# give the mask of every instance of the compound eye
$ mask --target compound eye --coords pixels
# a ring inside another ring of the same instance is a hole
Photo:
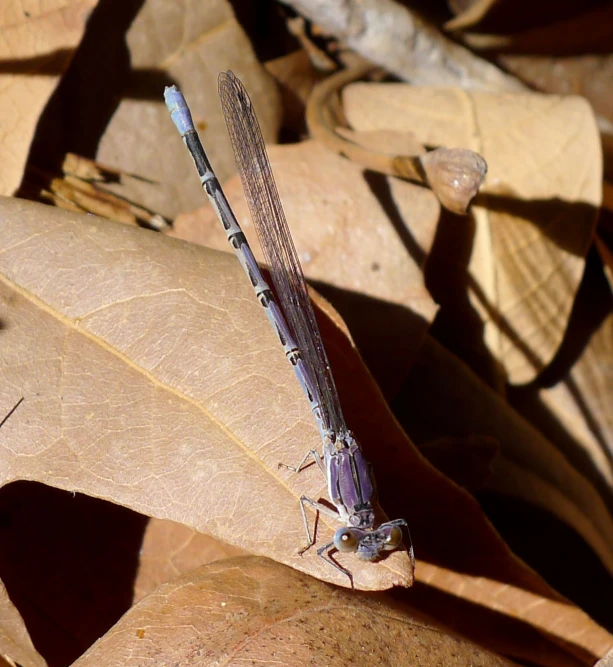
[[[356,552],[358,544],[358,539],[355,533],[350,528],[344,527],[339,529],[335,532],[334,539],[334,547],[340,552]]]
[[[402,529],[398,526],[393,526],[390,531],[385,540],[385,545],[386,549],[394,549],[401,545],[402,539]]]

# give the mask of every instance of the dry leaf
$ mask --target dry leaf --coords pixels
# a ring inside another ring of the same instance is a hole
[[[304,397],[235,258],[129,227],[7,198],[2,202],[0,256],[5,304],[1,376],[5,377],[4,404],[18,391],[26,400],[2,428],[3,442],[12,443],[4,451],[4,482],[25,478],[103,498],[152,516],[174,520],[256,553],[265,554],[299,569],[346,586],[348,582],[311,552],[300,558],[295,551],[305,543],[297,496],[325,497],[325,484],[315,465],[299,475],[278,468],[278,462],[297,462],[309,446],[318,447],[318,434]],[[472,498],[425,463],[392,418],[378,391],[343,332],[328,318],[319,320],[348,420],[372,461],[383,507],[408,519],[418,556],[482,581],[498,582],[555,601],[565,601],[509,552]],[[351,568],[359,588],[384,588],[409,577],[407,554],[398,552],[378,564],[361,563],[350,557],[340,561]],[[580,651],[600,648],[606,642],[594,624],[576,638]],[[463,592],[456,575],[436,580],[436,587],[457,595]],[[325,517],[319,522],[319,539],[326,539],[333,527]],[[430,570],[417,564],[417,577],[431,576]]]
[[[268,150],[275,179],[305,273],[310,279],[407,307],[429,322],[437,311],[423,284],[423,276],[419,265],[403,245],[360,167],[332,153],[312,140],[295,145],[271,146]],[[399,208],[410,215],[400,217],[416,238],[416,244],[424,257],[430,247],[435,233],[439,210],[433,197],[427,190],[395,179],[393,195]],[[174,233],[177,237],[225,250],[229,247],[225,235],[209,203],[195,214],[183,214],[176,219]],[[262,256],[238,178],[234,178],[224,189],[239,222],[252,243],[257,259]]]
[[[428,153],[418,142],[410,141],[410,135],[386,130],[359,132],[347,129],[343,113],[339,108],[339,91],[350,83],[376,73],[370,64],[362,63],[348,69],[341,70],[315,87],[307,105],[306,118],[309,135],[334,152],[362,165],[366,170],[397,177],[428,186],[444,208],[463,216],[483,182],[488,166],[481,156],[467,149],[440,147]]]
[[[418,576],[429,584],[417,582],[404,597],[410,605],[426,612],[433,618],[439,619],[465,636],[504,655],[543,665],[571,667],[592,663],[597,650],[604,651],[612,639],[593,623],[579,610],[572,606],[536,596],[499,582],[454,573],[427,563],[419,562]],[[217,554],[225,552],[227,547],[180,525],[152,520],[153,534],[162,536],[155,546],[155,561],[162,563],[165,555],[173,564],[172,568],[156,569],[158,574],[184,573],[201,563],[208,563],[210,550]],[[551,637],[534,629],[542,626],[548,614],[559,616],[574,628],[582,627],[584,635],[582,645],[592,645],[590,650],[560,642],[560,637]],[[158,585],[173,578],[158,579]],[[146,536],[144,550],[151,543]],[[525,623],[528,616],[535,627]],[[461,597],[453,595],[462,589]],[[504,615],[495,609],[504,609]],[[173,539],[164,539],[171,534]],[[561,647],[554,643],[556,638]],[[345,634],[341,631],[341,641]]]
[[[115,660],[124,665],[138,665],[152,661],[156,664],[191,664],[210,665],[228,662],[284,665],[313,664],[334,666],[351,664],[388,665],[405,664],[408,655],[412,664],[444,665],[499,666],[514,664],[466,641],[452,636],[425,620],[422,615],[405,607],[332,588],[285,567],[261,558],[237,558],[219,562],[191,572],[161,587],[128,612],[108,634],[97,642],[73,667],[85,667]]]
[[[0,19],[0,56],[3,66],[0,76],[0,89],[4,98],[0,113],[0,162],[4,165],[0,179],[0,194],[5,195],[13,194],[21,182],[32,139],[42,110],[55,89],[59,78],[68,65],[74,50],[82,36],[88,15],[96,5],[96,0],[66,0],[62,2],[42,3],[23,2],[19,0],[4,1]]]
[[[521,621],[451,594],[445,593],[418,582],[411,590],[411,604],[423,612],[436,618],[441,622],[464,636],[501,654],[517,659],[521,664],[536,665],[551,667],[579,667],[583,665],[592,665],[595,659],[594,654],[587,651],[577,651],[577,647],[567,645],[558,638],[557,645],[548,635]],[[544,600],[532,601],[533,606],[541,606],[548,611],[555,611]],[[486,589],[495,597],[495,584],[488,582]]]
[[[426,153],[426,149],[416,140],[412,134],[385,129],[368,131],[355,131],[341,126],[335,127],[335,132],[344,138],[357,144],[362,147],[372,151],[379,152],[389,155],[422,155]]]
[[[594,249],[588,257],[586,269],[563,343],[550,367],[531,385],[514,389],[509,396],[513,405],[562,451],[571,464],[591,481],[611,508],[613,500],[613,467],[611,459],[613,448],[613,424],[610,413],[610,402],[613,391],[611,367],[613,326],[611,286],[607,278],[607,265],[603,267],[600,258]],[[607,247],[596,237],[596,247],[607,262]]]
[[[2,234],[5,313],[3,369],[7,396],[19,390],[26,400],[3,427],[3,437],[13,444],[2,469],[5,481],[26,478],[108,499],[149,515],[180,522],[252,552],[264,554],[345,586],[348,582],[311,553],[302,558],[295,554],[304,541],[297,496],[325,497],[325,483],[315,465],[298,475],[278,468],[278,462],[299,462],[309,445],[318,449],[318,432],[299,387],[256,300],[235,259],[140,230],[6,198],[3,203]],[[535,576],[521,567],[484,519],[474,500],[426,464],[396,425],[371,378],[343,333],[325,318],[320,322],[348,419],[374,467],[383,506],[407,517],[421,557],[431,557],[453,569],[453,562],[470,563],[475,573],[519,584],[539,592],[549,589]],[[358,586],[378,589],[405,578],[406,554],[397,553],[379,564],[350,563]],[[332,526],[322,518],[319,539],[326,539]],[[439,523],[447,529],[431,531]]]
[[[594,667],[611,667],[613,664],[613,649],[611,649],[603,658],[596,663]]]
[[[609,315],[590,338],[589,343],[580,357],[560,383],[553,387],[535,388],[542,403],[550,409],[555,418],[578,445],[568,456],[578,460],[575,465],[597,474],[609,486],[609,496],[613,491],[613,471],[611,457],[613,450],[613,419],[610,408],[613,395],[613,375],[611,370],[613,331],[613,316]]]
[[[38,653],[33,645],[22,618],[10,599],[4,586],[0,583],[0,665],[4,659],[12,661],[4,664],[11,665],[18,664],[24,667],[45,667],[46,663],[42,656]]]
[[[9,594],[0,588],[0,664],[44,665],[69,663],[98,637],[103,637],[84,660],[96,664],[117,658],[210,662],[229,655],[292,664],[300,649],[325,661],[424,662],[508,664],[421,622],[390,595],[352,596],[260,558],[220,563],[160,587],[161,582],[241,547],[346,586],[312,551],[298,558],[304,538],[297,496],[326,496],[325,483],[315,466],[299,475],[277,469],[278,462],[295,463],[319,440],[308,407],[235,259],[90,217],[68,215],[10,200],[0,202],[1,402],[3,415],[23,396],[25,400],[0,428],[0,505],[24,487],[44,489],[31,508],[47,521],[36,537],[20,503],[0,507],[0,574]],[[606,318],[559,385],[533,388],[532,397],[551,410],[564,437],[530,426],[450,356],[433,349],[425,334],[436,309],[421,275],[436,300],[448,305],[433,276],[454,282],[454,297],[467,288],[484,323],[486,342],[512,382],[531,380],[546,366],[550,377],[570,334],[567,327],[600,199],[600,150],[592,115],[582,102],[534,96],[483,96],[438,90],[433,98],[413,88],[405,120],[423,143],[454,143],[480,150],[490,161],[490,188],[473,220],[449,219],[425,191],[363,173],[356,165],[317,152],[311,143],[273,149],[273,164],[301,254],[310,277],[328,288],[389,395],[425,341],[402,398],[410,405],[411,433],[444,438],[446,452],[494,437],[502,453],[486,448],[475,482],[550,511],[579,533],[613,573],[613,520],[604,499],[610,500],[613,472],[608,455],[611,320]],[[279,98],[225,1],[216,2],[205,11],[193,0],[182,6],[148,0],[140,5],[104,5],[94,12],[77,58],[39,123],[32,154],[45,155],[45,144],[70,144],[92,128],[84,154],[165,183],[138,183],[118,191],[170,215],[201,203],[199,184],[157,92],[176,82],[185,90],[222,180],[234,170],[213,82],[218,70],[232,66],[247,83],[268,139],[276,136]],[[415,586],[396,593],[454,629],[522,662],[565,667],[591,664],[610,649],[613,638],[522,564],[497,535],[473,498],[427,464],[399,428],[353,346],[343,322],[317,295],[313,296],[349,422],[372,460],[384,509],[409,520],[418,559]],[[39,115],[79,37],[88,3],[33,10],[12,3],[5,14],[9,93],[25,131],[11,130],[2,145],[14,148],[7,177],[19,180]],[[130,548],[124,548],[116,521],[106,533],[95,510],[83,517],[76,532],[65,520],[69,513],[44,500],[50,487],[15,480],[32,480],[85,493],[89,503],[131,516]],[[377,564],[360,564],[352,556],[340,557],[362,588],[380,589],[412,578],[406,554],[397,553]],[[112,106],[124,97],[110,123],[96,124],[87,105]],[[383,50],[400,44],[399,58],[409,53],[399,21]],[[360,127],[365,138],[404,131],[388,124]],[[103,584],[96,565],[103,561],[123,585]],[[88,536],[101,545],[94,559],[83,557]],[[132,601],[154,591],[105,634]],[[320,520],[319,543],[337,526]],[[229,187],[232,200],[241,199],[236,178]],[[150,524],[120,504],[156,518]],[[352,111],[369,113],[365,95]],[[59,575],[62,568],[75,579],[68,586]],[[390,100],[380,118],[397,113]],[[466,457],[450,469],[457,479]],[[109,65],[101,78],[97,62]],[[572,575],[586,564],[573,562]]]
[[[493,610],[502,611],[511,618],[517,618],[543,632],[549,633],[561,646],[587,664],[591,664],[594,658],[603,655],[612,646],[613,638],[608,632],[591,620],[587,614],[566,600],[537,595],[524,589],[484,578],[467,576],[463,573],[452,572],[428,563],[424,563],[419,574],[420,581],[432,587],[448,593],[453,593],[465,600]],[[518,655],[511,648],[510,655]],[[445,618],[448,614],[443,613],[441,618]]]
[[[22,443],[8,455],[3,470],[5,482],[25,478],[111,500],[149,515],[178,521],[253,552],[271,554],[299,568],[348,584],[312,552],[303,558],[296,555],[305,538],[297,500],[302,492],[314,497],[325,495],[323,478],[316,466],[298,475],[277,468],[279,462],[297,463],[310,446],[318,448],[318,431],[295,379],[236,259],[224,253],[206,253],[193,246],[103,221],[8,199],[3,202],[4,295],[11,307],[5,327],[7,349],[14,350],[4,356],[6,388],[18,387],[26,398],[23,405],[3,427],[3,437]],[[356,585],[377,588],[408,580],[408,555],[398,552],[379,565],[352,564]],[[332,527],[327,520],[320,521],[320,539],[326,539]],[[398,445],[392,441],[381,449],[380,456],[389,455]],[[268,508],[279,508],[272,518]]]
[[[138,573],[134,585],[134,602],[137,602],[163,584],[170,581],[179,575],[195,568],[215,561],[243,555],[247,555],[245,551],[198,532],[184,525],[171,521],[152,518],[147,525],[140,554]]]
[[[496,95],[447,89],[416,88],[400,84],[354,84],[343,90],[345,112],[350,123],[360,131],[384,128],[414,133],[419,141],[429,145],[461,146],[479,152],[488,162],[488,176],[482,191],[490,195],[480,199],[485,207],[473,207],[476,224],[470,261],[468,286],[472,302],[485,323],[485,339],[491,353],[504,367],[511,383],[529,382],[553,357],[561,341],[583,271],[585,255],[591,242],[601,193],[602,163],[598,131],[590,108],[581,98],[534,95]],[[454,258],[444,259],[447,266]]]

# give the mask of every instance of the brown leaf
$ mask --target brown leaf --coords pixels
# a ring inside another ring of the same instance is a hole
[[[246,555],[245,551],[198,532],[184,525],[171,521],[152,518],[147,524],[140,553],[138,572],[134,585],[134,602],[137,602],[163,584],[186,572],[200,566],[219,560]]]
[[[407,307],[430,322],[437,308],[425,289],[420,267],[401,242],[358,165],[339,157],[312,141],[293,145],[269,147],[269,155],[276,182],[302,263],[309,278]],[[402,213],[412,211],[408,220],[402,216],[404,223],[415,236],[423,257],[432,245],[438,217],[438,207],[431,194],[422,188],[394,179],[393,196]],[[219,222],[208,204],[195,213],[179,215],[175,224],[175,236],[225,250],[228,244]],[[255,240],[252,246],[258,260],[262,256],[238,178],[233,178],[224,190],[246,234]]]
[[[610,367],[612,354],[613,324],[610,275],[610,252],[600,236],[596,236],[595,251],[590,252],[586,268],[564,339],[552,365],[531,385],[514,389],[509,396],[513,405],[562,451],[571,464],[594,484],[610,507],[613,500],[613,468],[611,458],[613,438],[613,422],[610,411],[610,405],[613,395]],[[601,258],[606,262],[603,269]],[[565,494],[564,488],[558,490]]]
[[[335,127],[335,132],[344,138],[366,149],[383,153],[390,155],[422,155],[426,153],[425,148],[411,134],[384,129],[367,131],[355,131],[341,126]]]
[[[20,387],[26,401],[2,429],[5,439],[18,438],[2,469],[4,482],[25,478],[111,500],[152,516],[176,520],[247,550],[277,557],[297,567],[336,580],[335,573],[312,552],[303,558],[296,554],[306,539],[297,501],[302,492],[314,497],[325,496],[324,480],[316,466],[298,475],[277,468],[279,462],[297,463],[308,448],[320,446],[316,427],[292,370],[278,349],[278,343],[235,258],[101,220],[6,199],[2,216],[4,297],[11,305],[5,326],[7,353],[3,358],[7,386]],[[381,564],[355,564],[356,585],[378,588],[410,580],[408,555],[398,552]],[[320,540],[329,538],[332,526],[320,521]]]
[[[45,667],[46,662],[34,647],[22,618],[10,599],[4,586],[0,583],[0,664],[4,663],[3,656],[8,662],[3,664],[10,665],[18,664],[24,667]]]
[[[399,84],[353,84],[343,90],[345,112],[350,123],[360,131],[384,128],[413,133],[423,144],[467,147],[483,155],[488,165],[488,175],[479,200],[484,207],[474,207],[475,226],[467,285],[473,305],[485,324],[485,340],[491,353],[504,367],[511,383],[529,382],[552,358],[561,341],[583,271],[584,258],[592,238],[601,192],[602,159],[598,131],[589,105],[579,98],[532,95],[497,95],[448,89],[417,88]],[[443,258],[439,273],[457,261],[456,255]],[[577,178],[577,165],[581,165],[581,175]]]
[[[494,655],[466,641],[450,635],[413,610],[329,587],[306,576],[262,558],[238,558],[219,562],[191,572],[161,587],[128,612],[112,630],[75,663],[75,667],[84,667],[117,660],[126,665],[138,665],[152,661],[158,664],[218,664],[231,658],[232,662],[274,663],[280,665],[314,664],[337,665],[357,664],[388,665],[405,664],[407,655],[411,656],[411,664],[492,666],[512,665],[509,661]]]
[[[499,653],[542,665],[573,667],[592,663],[594,652],[575,646],[555,645],[556,638],[537,630],[546,614],[561,615],[576,628],[580,627],[598,640],[608,638],[577,609],[572,606],[533,596],[524,591],[489,580],[469,578],[420,561],[418,572],[428,584],[416,582],[406,597],[409,604],[446,624],[466,637]],[[202,563],[208,563],[217,559],[216,555],[226,551],[227,546],[172,522],[152,520],[150,526],[154,535],[162,535],[151,552],[155,562],[172,561],[172,568],[154,568],[159,575],[168,575],[157,580],[158,585],[172,579],[178,573],[185,573]],[[488,596],[504,609],[504,613],[497,611],[483,601]],[[541,609],[540,615],[530,619],[535,622],[536,628],[524,621],[532,615],[534,609]],[[381,597],[381,602],[388,603],[399,596],[390,591],[388,599]],[[146,536],[143,552],[148,551],[147,545],[154,546]],[[456,595],[459,586],[462,590],[462,598]],[[214,557],[209,557],[212,549]]]
[[[1,471],[6,481],[24,478],[110,500],[155,517],[171,519],[255,553],[266,554],[295,568],[346,586],[348,582],[321,561],[312,551],[300,559],[295,552],[305,542],[297,499],[300,494],[325,498],[325,486],[316,465],[298,475],[278,468],[278,462],[297,462],[309,446],[318,448],[318,434],[307,405],[261,309],[234,258],[137,229],[6,198],[2,203],[0,254],[3,297],[8,306],[4,315],[2,373],[7,388],[17,388],[26,400],[2,428],[3,441],[9,443]],[[462,595],[461,577],[468,575],[475,583],[490,580],[554,601],[563,600],[509,552],[472,498],[430,467],[419,455],[394,420],[346,336],[327,318],[320,321],[346,415],[374,468],[383,507],[408,519],[419,558],[436,562],[455,574],[433,580],[436,588]],[[362,564],[349,557],[340,561],[351,568],[358,587],[374,589],[409,580],[407,554],[397,552],[383,562]],[[325,518],[319,525],[319,540],[329,536],[333,526]],[[416,576],[432,579],[432,570],[419,562]],[[505,597],[491,599],[499,611]],[[474,584],[466,588],[472,600]],[[489,595],[477,599],[489,605]]]
[[[347,85],[366,76],[376,74],[370,63],[360,63],[354,67],[339,71],[316,86],[309,100],[306,111],[306,121],[310,136],[334,152],[362,165],[367,171],[399,177],[429,187],[443,207],[457,214],[465,215],[469,205],[482,184],[487,170],[487,165],[481,156],[467,149],[441,147],[426,153],[424,147],[419,144],[412,148],[417,142],[407,141],[411,135],[386,130],[355,132],[346,128],[343,111],[338,108],[340,91]]]
[[[24,477],[119,502],[151,516],[176,520],[253,552],[264,553],[326,578],[339,579],[316,556],[300,558],[296,554],[304,539],[297,499],[301,493],[314,497],[325,495],[323,480],[315,465],[299,475],[278,469],[278,462],[298,462],[309,447],[319,448],[316,428],[300,389],[235,258],[104,221],[7,199],[2,206],[4,296],[10,305],[3,334],[7,351],[2,360],[7,386],[18,386],[26,401],[3,427],[3,437],[16,442],[3,469],[6,480]],[[413,519],[422,544],[421,550],[447,561],[462,545],[475,553],[474,568],[497,572],[516,562],[488,526],[474,501],[425,463],[397,426],[346,337],[327,319],[320,321],[347,414],[377,471],[381,495]],[[382,564],[361,566],[355,582],[363,587],[385,587],[400,576],[404,556],[397,554]],[[430,524],[438,514],[442,519],[453,505],[453,532],[432,534]],[[520,579],[540,589],[540,580],[519,572]],[[407,473],[420,482],[407,489]],[[492,559],[486,543],[498,553]],[[31,331],[39,332],[34,346]]]
[[[15,0],[5,4],[0,17],[0,59],[3,65],[0,75],[0,88],[3,98],[0,114],[0,161],[4,165],[0,179],[0,194],[7,195],[14,193],[21,181],[31,143],[41,112],[55,88],[61,75],[68,65],[74,49],[80,41],[88,15],[97,4],[96,0],[69,0],[49,6],[38,3],[22,3]]]
[[[521,664],[540,665],[551,667],[578,667],[582,665],[592,665],[595,659],[592,653],[567,644],[559,639],[557,645],[552,637],[523,622],[490,608],[484,607],[452,594],[446,593],[418,582],[411,590],[411,604],[423,612],[430,615],[462,635],[501,654],[519,660]],[[541,604],[548,613],[556,611],[547,605],[546,600],[534,601],[535,606]],[[496,585],[492,582],[487,582],[486,589],[494,594]]]
[[[567,454],[577,468],[594,479],[595,484],[606,485],[610,501],[613,488],[613,469],[611,459],[613,448],[613,417],[610,410],[611,400],[613,396],[613,382],[610,371],[613,335],[613,316],[609,315],[593,333],[580,357],[556,386],[534,387],[534,395],[530,398],[542,404],[565,430],[575,446],[566,446]],[[545,431],[547,419],[541,426],[538,415],[534,415],[534,422]]]
[[[564,599],[555,599],[537,595],[520,587],[510,586],[507,583],[467,576],[463,573],[451,572],[424,562],[420,576],[421,581],[436,589],[447,592],[461,593],[462,599],[493,610],[504,610],[505,615],[522,620],[539,630],[548,633],[571,653],[590,664],[594,658],[608,651],[612,644],[613,638],[608,632],[591,620],[587,614]],[[517,655],[512,649],[511,655]],[[442,618],[447,617],[443,611]]]
[[[611,667],[613,664],[613,649],[611,649],[603,658],[596,663],[594,667]]]

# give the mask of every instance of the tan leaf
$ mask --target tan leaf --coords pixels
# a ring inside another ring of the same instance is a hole
[[[277,91],[273,81],[256,59],[248,39],[234,15],[230,3],[220,0],[210,4],[207,11],[201,11],[202,3],[198,0],[189,0],[179,8],[162,0],[148,0],[143,6],[127,33],[134,82],[151,70],[164,74],[168,83],[176,83],[188,100],[196,123],[219,178],[223,180],[235,172],[233,157],[217,94],[217,78],[219,71],[232,69],[249,90],[265,138],[269,141],[276,137],[280,116]],[[123,170],[144,176],[156,182],[155,187],[144,182],[130,181],[129,186],[115,189],[120,194],[170,218],[180,211],[194,209],[200,204],[202,196],[198,180],[193,173],[193,164],[179,139],[163,102],[163,84],[160,78],[159,96],[152,99],[136,96],[123,99],[100,140],[97,158],[100,162],[120,166]]]
[[[137,602],[163,584],[188,571],[205,564],[246,554],[243,550],[198,532],[184,525],[171,521],[152,518],[147,525],[140,554],[137,577],[134,584],[134,602]]]
[[[108,221],[8,199],[2,201],[0,266],[6,310],[1,365],[5,405],[16,392],[26,400],[1,430],[7,446],[0,471],[5,482],[24,478],[110,500],[152,516],[177,521],[256,554],[267,555],[296,568],[346,586],[348,581],[311,552],[300,558],[296,553],[305,541],[298,496],[325,497],[325,483],[315,465],[298,475],[277,467],[279,462],[297,463],[310,447],[320,447],[315,423],[289,365],[235,258]],[[537,593],[556,594],[509,552],[473,499],[426,463],[393,419],[376,386],[343,332],[328,318],[319,320],[347,418],[373,465],[383,508],[409,520],[420,558],[433,559],[451,569],[470,567],[477,574],[522,586]],[[359,563],[350,555],[340,561],[351,566],[358,587],[373,589],[411,580],[406,553],[397,552],[380,563]],[[322,518],[318,533],[322,545],[336,526]]]
[[[46,662],[34,647],[23,620],[18,611],[12,603],[2,582],[0,582],[0,665],[4,662],[3,657],[6,661],[6,665],[18,664],[24,667],[45,667]]]
[[[333,588],[263,558],[238,558],[219,562],[191,572],[161,587],[132,609],[74,665],[80,667],[118,661],[125,665],[138,665],[152,661],[158,664],[218,664],[226,661],[283,665],[313,664],[334,666],[347,664],[392,665],[405,664],[409,654],[412,664],[492,666],[512,665],[509,661],[447,633],[415,611]]]
[[[613,330],[613,316],[609,315],[592,335],[582,354],[564,378],[554,387],[537,388],[539,399],[551,412],[559,423],[579,446],[569,450],[568,456],[576,461],[575,466],[594,473],[609,486],[609,493],[613,487],[613,471],[610,454],[613,450],[613,419],[610,409],[613,392],[613,381],[611,373]]]
[[[299,568],[335,580],[335,572],[312,552],[303,558],[296,554],[306,539],[297,501],[302,492],[314,497],[325,495],[325,482],[315,465],[299,475],[278,468],[278,462],[297,463],[310,447],[319,448],[316,427],[300,389],[272,331],[235,258],[104,221],[6,199],[2,216],[3,293],[11,312],[5,327],[7,352],[2,361],[7,395],[19,388],[26,401],[2,429],[7,442],[19,442],[7,452],[2,472],[4,482],[25,478],[111,500],[151,516],[173,519],[253,552],[271,554]],[[410,579],[408,555],[398,552],[379,565],[355,563],[356,585],[373,589]],[[330,537],[332,526],[320,521],[320,541]],[[389,456],[398,443],[383,446],[378,456]],[[364,397],[380,401],[373,385]]]
[[[578,471],[588,477],[604,497],[611,503],[613,484],[613,469],[611,459],[613,444],[613,422],[610,409],[613,392],[611,368],[613,329],[613,317],[610,312],[611,307],[610,252],[602,237],[597,235],[595,245],[605,263],[604,270],[596,253],[591,253],[579,295],[561,348],[552,367],[535,384],[515,390],[512,395],[513,404],[547,437],[556,444]]]
[[[389,155],[422,155],[426,153],[425,147],[416,140],[412,134],[385,129],[366,131],[356,131],[340,126],[335,128],[336,133],[346,139],[355,143],[364,148]]]
[[[501,654],[519,660],[521,664],[532,664],[550,667],[577,667],[581,665],[592,666],[595,659],[594,653],[549,635],[514,617],[500,613],[490,607],[485,607],[458,596],[418,582],[411,590],[411,605],[468,638]],[[490,594],[495,601],[498,583],[491,581],[476,582],[478,587],[482,587],[482,597]],[[528,602],[532,606],[542,606],[546,613],[555,613],[557,608],[548,604],[546,597]],[[584,615],[581,619],[588,628],[594,628],[594,623]],[[461,584],[453,577],[449,580],[461,588]],[[441,580],[445,580],[445,571],[440,571]],[[469,588],[474,591],[474,586],[470,584]],[[573,612],[572,606],[567,610]]]
[[[404,597],[410,606],[425,612],[470,639],[499,653],[538,664],[567,667],[592,663],[594,658],[608,648],[613,639],[576,607],[567,603],[532,594],[527,591],[491,580],[448,571],[431,564],[420,561],[417,573],[417,582]],[[155,569],[160,576],[158,584],[168,582],[178,574],[186,573],[201,563],[209,563],[227,550],[227,546],[192,531],[184,526],[152,519],[150,523],[153,534],[162,536],[151,552],[155,562],[162,563],[165,557],[174,564],[171,568]],[[573,635],[582,635],[582,641],[573,645],[559,640],[569,626]],[[547,621],[549,616],[557,618],[561,623],[566,623],[562,630],[549,635],[546,630],[553,626]],[[153,544],[146,536],[144,550],[145,554]],[[344,634],[341,629],[339,640],[343,641]],[[397,604],[399,596],[397,591],[394,597]],[[220,563],[217,572],[225,566]],[[381,602],[386,603],[386,598],[380,597]]]
[[[437,308],[425,289],[419,263],[403,245],[359,167],[321,147],[317,142],[307,141],[299,144],[269,147],[268,151],[277,185],[305,273],[312,279],[407,307],[426,319],[431,320]],[[395,179],[388,179],[395,202],[402,212],[413,213],[404,222],[414,236],[423,258],[432,244],[439,209],[432,195],[426,189]],[[180,215],[175,222],[175,236],[224,250],[229,247],[223,231],[209,204],[194,213]],[[250,239],[256,256],[260,261],[262,256],[239,180],[236,176],[226,186],[225,191],[241,225]]]
[[[362,354],[383,388],[389,393],[401,382],[436,312],[436,306],[425,288],[420,265],[432,245],[440,207],[429,190],[394,178],[376,176],[374,181],[367,180],[360,166],[336,155],[316,142],[309,141],[294,145],[269,147],[268,151],[279,192],[305,274],[327,294],[333,294],[335,303],[349,324]],[[193,213],[179,215],[170,234],[190,241],[227,251],[229,247],[221,226],[209,204]],[[263,258],[237,176],[226,185],[225,192],[260,262]],[[379,304],[377,321],[364,321],[363,303]]]
[[[613,664],[613,647],[603,658],[596,663],[594,667],[611,667]]]
[[[349,122],[360,131],[386,129],[413,133],[420,142],[430,145],[458,146],[478,151],[488,162],[488,177],[482,189],[481,207],[474,207],[475,231],[470,261],[468,287],[472,302],[485,323],[485,339],[491,353],[502,363],[511,383],[528,382],[551,360],[561,341],[583,270],[585,254],[591,242],[601,193],[602,158],[598,131],[589,105],[580,98],[536,95],[498,95],[449,89],[419,88],[398,84],[354,84],[343,90],[345,110]],[[454,262],[454,257],[446,257],[444,263]]]
[[[4,2],[0,18],[0,59],[3,64],[0,80],[3,102],[0,111],[0,162],[4,165],[0,177],[0,195],[9,195],[15,192],[21,181],[33,136],[42,110],[53,92],[61,75],[68,65],[74,49],[80,41],[89,14],[96,4],[96,0],[69,0],[46,3],[25,3],[20,0],[9,0]]]
[[[594,657],[599,657],[609,650],[613,642],[613,637],[604,629],[591,620],[587,614],[571,603],[562,599],[555,599],[535,594],[522,588],[483,578],[468,576],[464,573],[452,572],[425,562],[420,569],[419,579],[430,586],[455,595],[489,609],[503,611],[508,617],[520,619],[541,631],[547,632],[572,653],[591,664]],[[441,618],[446,618],[444,612]],[[512,651],[511,655],[518,655]]]

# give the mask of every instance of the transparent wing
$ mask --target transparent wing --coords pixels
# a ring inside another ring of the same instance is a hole
[[[219,91],[222,107],[232,144],[238,170],[251,214],[265,258],[270,267],[270,274],[279,305],[284,314],[296,342],[314,388],[319,394],[324,428],[341,435],[347,431],[336,388],[324,346],[308,293],[308,289],[280,200],[258,122],[249,97],[242,83],[232,72],[228,71],[219,75]]]

